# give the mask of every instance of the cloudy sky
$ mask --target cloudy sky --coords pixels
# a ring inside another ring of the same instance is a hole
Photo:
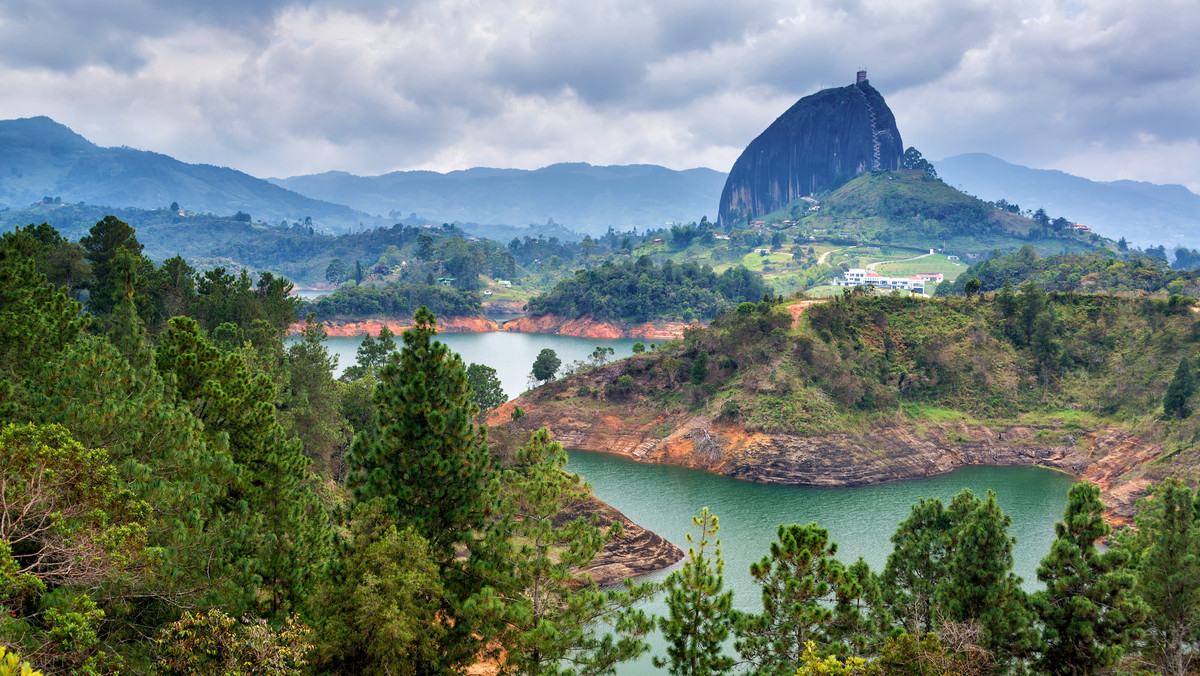
[[[1200,193],[1200,4],[1193,0],[565,0],[4,0],[0,13],[0,119],[48,115],[101,145],[125,145],[169,154],[185,161],[231,166],[259,176],[287,176],[336,169],[367,175],[402,169],[450,170],[478,166],[533,168],[565,160],[605,164],[654,163],[678,169],[705,166],[726,171],[746,144],[798,98],[825,87],[849,85],[860,67],[890,103],[904,141],[932,159],[979,150],[1028,166],[1059,169],[1100,180],[1123,178],[1183,184]]]

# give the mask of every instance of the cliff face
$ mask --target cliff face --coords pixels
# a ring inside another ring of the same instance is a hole
[[[801,99],[750,143],[732,167],[722,192],[719,209],[720,224],[727,226],[769,213],[798,198],[835,188],[865,171],[898,169],[903,152],[903,144],[892,113],[881,95],[865,80],[856,85],[824,90]]]
[[[1103,428],[1082,434],[1076,446],[1041,443],[1038,429],[1019,426],[1001,428],[958,424],[915,426],[884,423],[864,431],[813,436],[748,432],[739,426],[686,415],[673,416],[660,411],[628,410],[576,405],[568,399],[547,401],[525,396],[509,402],[489,413],[488,424],[516,431],[546,427],[567,448],[625,454],[639,461],[690,466],[760,483],[822,487],[847,487],[922,478],[945,473],[966,465],[1038,465],[1057,469],[1100,485],[1111,523],[1121,525],[1130,523],[1136,499],[1144,495],[1151,480],[1142,474],[1147,463],[1161,455],[1164,449],[1123,432]],[[517,421],[511,421],[512,408],[519,404],[526,414]]]

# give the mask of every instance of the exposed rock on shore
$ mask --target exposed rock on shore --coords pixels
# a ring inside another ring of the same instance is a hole
[[[628,325],[601,321],[586,317],[575,319],[567,319],[548,314],[540,317],[524,317],[507,322],[502,327],[504,331],[553,334],[604,339],[635,338],[666,341],[682,339],[684,330],[690,326],[699,326],[682,322],[650,322]]]
[[[624,530],[622,538],[613,538],[596,557],[588,571],[599,586],[604,586],[618,583],[628,578],[665,568],[681,560],[684,555],[680,548],[658,535],[635,523],[616,509],[599,499],[593,497],[559,513],[554,520],[556,525],[590,514],[598,515],[602,524],[621,522]]]
[[[563,402],[535,401],[522,397],[491,412],[488,424],[508,426],[514,432],[546,426],[566,448],[624,454],[640,461],[690,466],[761,483],[822,487],[847,487],[923,478],[945,473],[966,465],[1041,466],[1060,470],[1100,485],[1111,523],[1126,524],[1132,517],[1136,500],[1152,481],[1141,475],[1146,463],[1163,454],[1163,449],[1122,431],[1107,429],[1084,433],[1072,442],[1054,428],[968,426],[961,423],[933,424],[882,424],[863,431],[810,436],[748,432],[739,426],[698,417],[672,417],[644,412],[615,412],[608,408],[590,408]],[[510,420],[513,406],[520,405],[526,414],[516,422]]]
[[[395,320],[370,320],[345,322],[333,320],[323,322],[328,335],[341,337],[358,336],[368,333],[374,336],[378,334],[385,323],[391,331],[397,335],[413,326],[411,318],[405,321]],[[456,333],[477,333],[497,331],[501,328],[496,321],[482,317],[437,317],[437,325],[439,332]],[[303,328],[303,321],[291,325],[290,334],[297,335]]]

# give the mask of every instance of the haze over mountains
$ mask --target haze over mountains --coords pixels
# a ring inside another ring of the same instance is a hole
[[[1087,225],[1094,231],[1111,238],[1125,237],[1131,244],[1145,247],[1163,245],[1170,249],[1180,246],[1200,248],[1200,196],[1179,185],[1162,185],[1126,180],[1107,182],[1097,182],[1055,170],[1034,169],[1009,163],[988,154],[970,153],[946,158],[935,163],[938,173],[945,182],[982,199],[992,201],[1002,199],[1018,204],[1024,209],[1044,208],[1051,217],[1061,216],[1075,222]]]
[[[175,202],[190,212],[230,215],[242,210],[255,218],[275,223],[285,218],[296,220],[308,216],[331,227],[344,228],[357,223],[365,216],[343,205],[324,202],[292,192],[236,170],[208,165],[187,164],[166,155],[124,147],[106,148],[98,146],[46,116],[0,121],[0,206],[20,208],[47,197],[60,197],[66,203],[80,202],[115,207],[162,209]]]
[[[311,218],[318,227],[336,231],[408,220],[413,213],[428,222],[464,222],[522,227],[552,220],[576,232],[597,234],[610,227],[643,229],[715,216],[726,174],[706,168],[678,171],[655,165],[597,166],[581,163],[557,164],[535,170],[477,168],[445,173],[410,171],[366,177],[337,172],[263,180],[230,168],[185,163],[165,155],[123,147],[103,148],[46,117],[0,121],[0,208],[21,209],[46,197],[111,207],[163,209],[174,201],[187,211],[230,215],[241,210],[266,223]],[[1200,197],[1179,185],[1160,185],[1131,181],[1097,182],[1060,172],[1025,168],[982,153],[945,158],[935,164],[944,181],[986,200],[1006,199],[1028,209],[1045,208],[1052,217],[1060,216],[1086,224],[1104,236],[1126,238],[1131,244],[1200,247]]]
[[[582,163],[561,163],[534,170],[479,168],[441,173],[426,171],[402,171],[367,178],[337,171],[270,181],[280,186],[319,199],[342,203],[369,213],[399,217],[412,213],[436,220],[522,226],[551,219],[575,231],[594,235],[603,233],[610,225],[618,230],[656,228],[676,222],[698,221],[704,216],[715,217],[718,199],[727,175],[704,167],[678,171],[655,165],[598,166]]]

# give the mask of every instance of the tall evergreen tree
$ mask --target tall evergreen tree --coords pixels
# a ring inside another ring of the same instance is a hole
[[[1132,591],[1134,576],[1124,568],[1129,556],[1118,548],[1099,553],[1096,543],[1109,535],[1111,528],[1103,519],[1104,506],[1099,499],[1100,488],[1088,482],[1080,482],[1070,489],[1063,520],[1055,525],[1056,539],[1049,554],[1043,559],[1036,574],[1047,587],[1033,595],[1032,603],[1041,621],[1043,647],[1035,666],[1043,673],[1076,676],[1095,673],[1117,663],[1127,647],[1139,634],[1137,627],[1142,615],[1142,606]]]
[[[981,643],[994,653],[1001,665],[1027,656],[1037,645],[1034,623],[1035,617],[1029,606],[1029,601],[1021,586],[1021,579],[1012,572],[1013,562],[1012,549],[1016,539],[1006,534],[1012,519],[999,508],[994,491],[988,490],[987,500],[979,500],[966,489],[953,500],[949,511],[961,515],[961,525],[957,530],[945,581],[939,584],[934,598],[947,620],[963,623],[977,622],[982,628]]]
[[[711,540],[719,530],[718,518],[705,507],[698,516],[693,517],[693,524],[699,531],[698,541],[687,533],[688,552],[684,566],[667,577],[665,584],[668,616],[659,618],[659,627],[668,643],[666,659],[656,657],[652,660],[657,668],[667,667],[674,676],[705,676],[730,672],[734,664],[734,659],[724,653],[723,644],[730,634],[729,616],[732,605],[732,590],[724,591],[723,572],[724,562],[721,556],[720,540]]]
[[[273,615],[292,610],[321,573],[326,556],[328,518],[309,481],[308,462],[298,442],[288,440],[276,417],[274,385],[265,374],[252,372],[240,354],[223,354],[200,335],[195,321],[188,318],[174,318],[156,350],[155,361],[161,373],[170,374],[175,396],[203,422],[207,443],[225,447],[241,470],[229,493],[230,507],[244,513],[246,533],[240,555],[249,590],[261,583],[262,588],[254,597],[264,614]]]
[[[1144,624],[1146,634],[1141,657],[1149,660],[1161,673],[1179,676],[1191,673],[1200,653],[1200,586],[1196,582],[1200,577],[1200,499],[1178,479],[1169,479],[1156,486],[1152,500],[1141,505],[1136,520],[1138,531],[1125,536],[1121,546],[1132,554],[1137,573],[1136,591],[1149,608]]]
[[[341,394],[333,375],[337,357],[330,355],[325,343],[327,336],[324,326],[310,312],[298,340],[289,345],[285,351],[287,380],[281,394],[280,421],[290,436],[300,440],[304,454],[314,462],[317,471],[329,476],[344,477],[344,455],[350,442],[351,428],[341,410]]]
[[[107,315],[115,305],[121,286],[120,274],[116,266],[116,258],[122,251],[138,260],[138,272],[144,277],[154,270],[151,262],[142,255],[143,247],[137,240],[134,228],[110,215],[105,217],[89,230],[89,234],[79,241],[92,268],[93,278],[88,285],[89,290],[88,307],[93,313]]]
[[[1187,417],[1191,412],[1187,404],[1195,391],[1195,378],[1190,360],[1185,355],[1181,359],[1164,395],[1163,402],[1164,415],[1181,419]]]
[[[350,485],[358,502],[381,497],[399,525],[413,525],[439,555],[450,555],[455,544],[471,539],[472,530],[481,526],[489,509],[492,474],[486,443],[486,430],[470,423],[477,410],[470,397],[463,362],[445,344],[432,339],[436,332],[436,318],[423,306],[414,316],[414,327],[403,333],[404,348],[397,354],[393,354],[382,370],[374,397],[377,410],[378,432],[373,438],[357,437],[352,446]]]
[[[910,635],[919,636],[935,630],[935,623],[938,613],[935,601],[937,587],[946,577],[952,552],[952,533],[957,526],[939,499],[920,499],[913,507],[908,518],[902,522],[891,538],[894,548],[888,558],[882,577],[885,601],[901,627]]]
[[[495,480],[486,443],[486,430],[470,423],[478,409],[472,404],[462,359],[434,337],[437,319],[423,306],[414,315],[414,327],[403,332],[403,350],[390,356],[374,392],[377,424],[371,433],[357,435],[350,450],[348,483],[358,504],[377,500],[399,529],[410,528],[428,543],[432,559],[439,564],[445,595],[439,618],[448,625],[438,644],[436,660],[423,665],[419,673],[437,673],[471,664],[481,650],[485,631],[476,631],[480,617],[470,602],[493,576],[504,577],[503,562],[496,562],[486,526],[495,503]],[[455,555],[460,545],[468,550],[466,561]],[[486,536],[477,540],[477,531]]]
[[[770,555],[751,565],[750,574],[762,588],[762,614],[750,614],[734,611],[733,616],[736,648],[743,657],[755,666],[757,674],[792,674],[806,652],[806,643],[814,643],[823,651],[831,641],[830,630],[834,621],[833,605],[839,588],[846,579],[846,571],[836,557],[837,544],[829,542],[828,531],[814,524],[778,526],[777,541],[770,544]]]
[[[503,472],[500,528],[512,548],[513,575],[480,601],[500,616],[505,628],[499,639],[506,653],[505,664],[521,674],[593,675],[612,673],[616,664],[637,658],[650,648],[644,639],[654,625],[637,604],[651,595],[654,585],[627,585],[627,591],[600,590],[586,571],[608,540],[621,535],[621,522],[605,524],[585,509],[591,488],[577,475],[565,472],[567,456],[560,443],[552,442],[548,431],[543,427],[517,452],[513,464]],[[615,636],[600,629],[605,626],[615,628]],[[582,504],[586,512],[571,518]]]

